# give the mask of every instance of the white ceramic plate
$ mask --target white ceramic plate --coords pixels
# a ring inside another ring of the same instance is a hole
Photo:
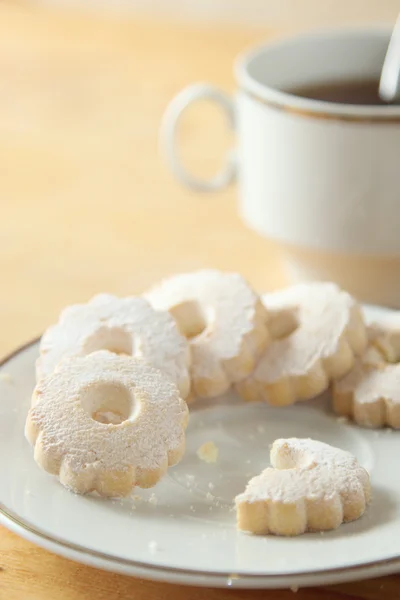
[[[210,402],[200,403],[192,410],[187,435],[187,452],[181,463],[169,471],[168,476],[152,490],[135,490],[136,496],[123,501],[78,496],[69,492],[34,463],[31,449],[23,434],[24,423],[34,382],[34,363],[38,351],[37,344],[33,342],[4,361],[0,369],[0,523],[22,536],[60,555],[97,567],[141,577],[199,585],[272,588],[324,584],[386,574],[400,570],[400,433],[389,430],[369,431],[342,422],[332,415],[325,400],[278,409],[256,404],[244,404],[232,395]],[[307,534],[296,538],[258,537],[236,532],[232,498],[242,490],[250,477],[260,472],[269,462],[269,445],[275,438],[292,436],[315,438],[351,451],[371,473],[374,495],[372,504],[362,519],[325,534]],[[219,458],[216,464],[206,464],[197,457],[196,451],[204,442],[212,440],[219,448]]]

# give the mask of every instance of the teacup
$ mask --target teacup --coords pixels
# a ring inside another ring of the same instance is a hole
[[[240,192],[240,213],[247,224],[262,235],[279,242],[294,280],[334,280],[366,302],[400,306],[400,172],[400,106],[348,104],[312,99],[297,95],[291,91],[309,85],[349,81],[378,80],[391,33],[389,28],[343,28],[300,35],[273,42],[247,52],[237,60],[235,68],[238,90],[233,101],[226,93],[206,84],[197,84],[182,91],[168,107],[163,121],[162,140],[169,164],[180,181],[198,191],[220,190],[237,176]],[[179,160],[176,145],[177,123],[184,110],[197,99],[212,99],[223,107],[236,131],[236,149],[228,155],[224,169],[209,181],[197,179],[185,170]]]

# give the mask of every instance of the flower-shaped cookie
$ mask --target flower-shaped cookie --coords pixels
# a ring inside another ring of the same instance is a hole
[[[356,362],[352,370],[343,378],[334,382],[332,388],[333,407],[336,413],[352,419],[361,426],[375,428],[386,426],[394,428],[400,428],[400,362],[400,313],[394,313],[373,322],[368,328],[369,345],[365,352]]]
[[[328,388],[330,380],[343,376],[352,368],[356,356],[363,352],[367,343],[366,330],[359,307],[353,298],[334,284],[328,283],[312,283],[298,285],[264,296],[263,300],[268,310],[273,316],[271,323],[279,333],[279,337],[268,346],[251,375],[237,384],[237,390],[246,401],[257,401],[262,400],[274,405],[282,405],[291,404],[298,400],[307,400],[319,394]],[[284,318],[279,319],[280,310]]]
[[[225,273],[214,270],[201,270],[201,271],[173,276],[166,280],[147,293],[146,297],[157,310],[168,310],[175,318],[181,331],[189,340],[192,352],[192,363],[191,372],[193,392],[200,397],[212,397],[227,392],[232,382],[239,381],[250,374],[254,368],[257,360],[270,341],[267,320],[267,313],[258,296],[244,279],[238,273]]]
[[[40,380],[35,389],[26,423],[26,437],[34,447],[34,459],[45,470],[59,477],[62,484],[77,493],[97,492],[101,495],[111,497],[128,495],[135,485],[142,487],[152,487],[165,473],[169,465],[177,463],[183,455],[185,444],[184,432],[187,422],[188,412],[186,402],[181,399],[177,386],[160,371],[140,360],[103,351],[99,351],[83,357],[73,357],[62,361],[52,374]]]
[[[190,351],[187,341],[179,332],[173,318],[165,311],[155,311],[144,298],[138,297],[119,298],[109,294],[99,294],[87,303],[68,306],[61,314],[58,323],[47,330],[42,337],[40,345],[40,357],[37,363],[37,379],[50,374],[61,359],[70,356],[83,356],[99,350],[108,350],[117,354],[124,354],[143,359],[168,375],[178,386],[182,396],[187,398],[190,388],[189,366],[190,362]]]

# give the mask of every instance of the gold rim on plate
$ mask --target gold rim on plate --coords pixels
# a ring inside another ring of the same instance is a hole
[[[400,555],[391,558],[357,564],[352,566],[313,571],[302,571],[288,574],[284,573],[274,573],[270,574],[256,573],[252,574],[237,572],[233,574],[231,572],[205,571],[156,565],[152,563],[130,560],[87,548],[78,544],[71,543],[51,535],[22,519],[0,501],[0,520],[5,527],[7,522],[12,523],[21,533],[22,538],[24,532],[31,535],[38,540],[38,546],[41,539],[44,543],[44,548],[48,542],[53,546],[73,552],[83,558],[82,562],[87,564],[84,557],[96,559],[124,567],[129,567],[140,571],[140,576],[145,576],[144,572],[148,571],[149,580],[156,575],[161,579],[168,581],[168,576],[185,578],[206,577],[216,583],[223,582],[230,587],[234,581],[254,584],[271,583],[278,580],[285,579],[285,587],[290,587],[293,578],[298,582],[300,579],[315,576],[337,576],[355,573],[366,569],[387,568],[389,573],[400,569]],[[8,362],[38,343],[40,338],[35,338],[15,350],[0,361],[1,370]],[[60,551],[60,555],[66,557],[65,553]],[[92,561],[91,566],[95,566]]]

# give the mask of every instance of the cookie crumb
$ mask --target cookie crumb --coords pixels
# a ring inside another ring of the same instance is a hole
[[[213,486],[215,485],[211,482],[208,483],[208,488],[211,490],[213,490],[215,486]]]
[[[152,493],[148,501],[150,504],[154,505],[154,506],[158,504],[158,500],[157,496],[153,493]]]
[[[10,373],[4,372],[0,372],[0,381],[4,382],[5,383],[12,384],[14,380],[13,379]]]
[[[219,448],[212,441],[208,441],[198,448],[197,452],[197,456],[203,461],[207,463],[216,463],[218,458],[219,452]]]
[[[194,506],[195,505],[190,505],[190,509],[192,512],[196,512],[196,510]]]
[[[295,585],[294,585],[290,587],[290,589],[293,593],[297,593],[299,589],[299,587]]]
[[[158,543],[154,540],[153,540],[148,543],[148,547],[149,551],[151,554],[155,554],[159,551],[159,547]]]

